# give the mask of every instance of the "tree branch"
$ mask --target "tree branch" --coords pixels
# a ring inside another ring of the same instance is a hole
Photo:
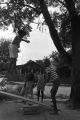
[[[24,5],[26,6],[33,9],[37,9],[29,5]],[[1,2],[0,4],[5,4],[6,6],[6,4],[10,5],[11,4],[7,2],[3,3]]]
[[[63,7],[66,7],[66,4],[65,4],[60,0],[57,1],[65,6]]]
[[[44,0],[39,0],[42,13],[48,26],[50,33],[52,39],[57,49],[65,61],[70,62],[71,62],[71,58],[70,57],[64,49],[60,41],[61,41],[59,38],[58,34],[53,23],[53,21],[52,21],[49,13],[46,5],[45,4]]]
[[[38,8],[35,8],[29,5],[25,4],[24,6],[26,6],[32,9],[38,13],[42,13],[38,10],[36,9]],[[0,4],[10,5],[11,4],[7,2],[3,3],[1,2]]]

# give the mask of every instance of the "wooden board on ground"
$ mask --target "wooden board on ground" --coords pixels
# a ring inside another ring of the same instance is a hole
[[[36,101],[32,99],[27,98],[19,95],[17,95],[10,93],[2,91],[0,91],[1,96],[2,95],[5,95],[11,97],[12,98],[13,97],[14,98],[21,99],[25,101],[32,102],[30,103],[36,104],[50,108],[52,107],[49,105],[47,105],[43,103]]]

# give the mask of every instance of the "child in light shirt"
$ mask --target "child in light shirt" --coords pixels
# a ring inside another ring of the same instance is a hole
[[[31,41],[25,40],[23,38],[26,34],[27,33],[23,30],[19,30],[18,33],[18,34],[14,39],[12,42],[12,43],[9,48],[10,61],[9,70],[8,68],[8,73],[13,72],[13,70],[16,74],[16,63],[18,56],[19,49],[21,41],[24,41],[28,43]]]

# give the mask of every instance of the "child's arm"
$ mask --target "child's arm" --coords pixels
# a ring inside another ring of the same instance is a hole
[[[27,40],[22,39],[22,41],[29,43],[31,42],[28,40]]]

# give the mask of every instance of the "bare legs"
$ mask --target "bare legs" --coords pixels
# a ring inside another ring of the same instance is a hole
[[[39,102],[40,92],[41,94],[41,102],[43,102],[43,99],[44,95],[43,90],[38,90],[38,98],[37,98]]]

